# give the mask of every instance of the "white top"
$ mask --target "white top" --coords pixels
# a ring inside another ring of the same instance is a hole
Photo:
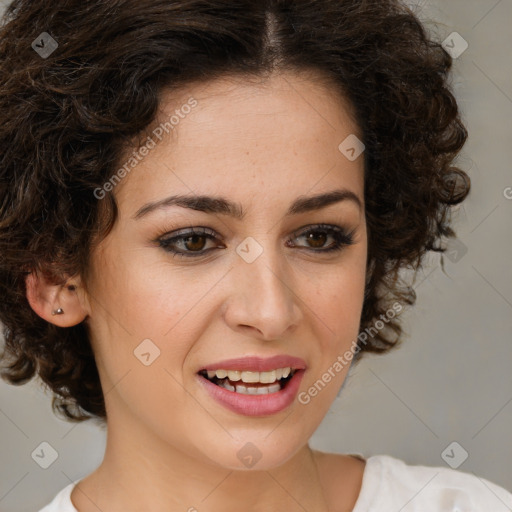
[[[512,494],[499,486],[475,475],[443,467],[413,466],[387,455],[377,455],[367,458],[360,493],[353,512],[510,512],[512,508]],[[78,512],[71,502],[70,495],[76,482],[70,484],[59,492],[51,503],[38,512]]]

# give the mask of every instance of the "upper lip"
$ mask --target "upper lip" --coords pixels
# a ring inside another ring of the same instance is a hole
[[[270,371],[276,369],[289,367],[297,370],[306,368],[306,364],[304,360],[300,358],[283,354],[284,355],[278,355],[268,358],[263,358],[255,356],[243,357],[220,361],[203,366],[199,371],[208,370],[220,370],[218,369],[231,370],[250,371],[259,372]]]

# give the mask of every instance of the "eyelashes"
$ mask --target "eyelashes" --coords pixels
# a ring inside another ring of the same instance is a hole
[[[354,234],[356,229],[349,231],[339,226],[324,224],[319,224],[293,233],[293,237],[285,242],[288,247],[297,247],[312,253],[332,253],[354,244]],[[204,227],[194,227],[185,229],[158,237],[155,241],[161,248],[175,256],[189,258],[198,258],[220,248],[226,248],[216,246],[204,249],[209,241],[222,241],[222,237],[218,236],[215,231]],[[292,241],[305,237],[306,245],[295,245]],[[332,240],[331,244],[325,247],[329,236]]]
[[[176,256],[189,257],[196,257],[204,255],[207,253],[211,252],[212,248],[206,250],[202,249],[208,240],[216,240],[220,239],[212,229],[199,227],[183,230],[179,230],[174,236],[170,237],[166,235],[157,239],[156,242],[166,251]],[[185,250],[172,248],[178,246],[180,241],[185,248]],[[205,241],[205,243],[201,244],[201,240]],[[193,250],[189,250],[191,245]],[[198,251],[197,245],[200,246]]]

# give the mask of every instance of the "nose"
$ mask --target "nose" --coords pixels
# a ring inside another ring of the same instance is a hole
[[[226,322],[233,330],[252,337],[266,340],[281,339],[293,332],[299,324],[302,318],[302,302],[290,272],[286,272],[286,264],[277,253],[266,247],[257,259],[249,263],[241,257],[236,257],[233,270],[229,273],[230,278],[229,295],[224,306],[224,318]]]

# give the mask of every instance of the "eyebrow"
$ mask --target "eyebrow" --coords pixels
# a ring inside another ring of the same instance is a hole
[[[239,220],[243,219],[246,213],[240,203],[234,203],[225,198],[218,196],[194,195],[176,195],[157,201],[148,203],[142,206],[135,214],[133,218],[137,220],[143,217],[153,211],[173,206],[177,206],[207,213],[227,215]],[[339,202],[346,201],[353,201],[360,209],[364,209],[361,199],[353,192],[347,189],[337,189],[329,192],[307,197],[308,196],[299,196],[291,205],[286,213],[286,216],[295,215],[318,210]]]

